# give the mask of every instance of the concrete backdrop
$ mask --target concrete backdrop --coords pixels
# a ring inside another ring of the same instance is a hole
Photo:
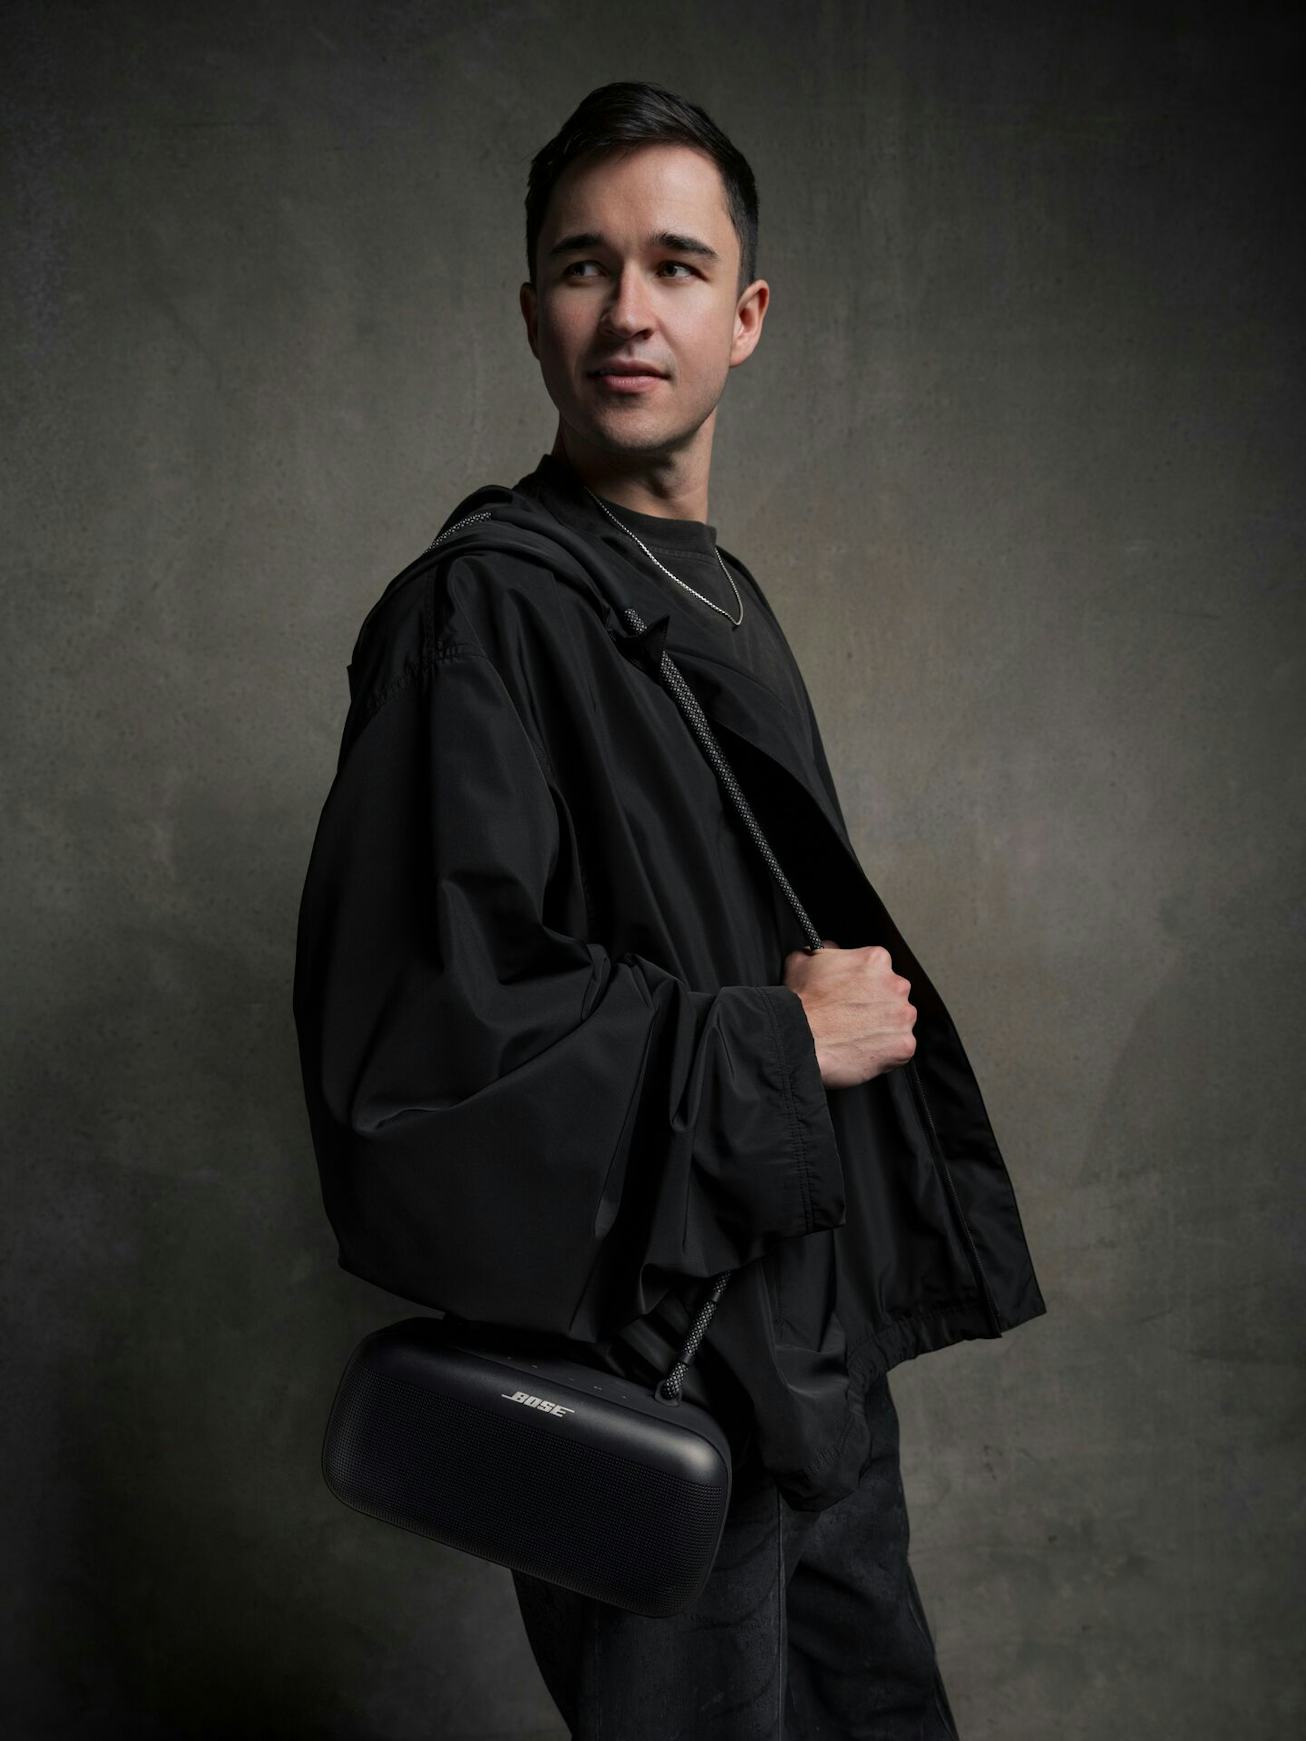
[[[965,1741],[1281,1738],[1301,1723],[1301,1045],[1302,995],[1301,188],[1289,171],[1302,42],[1287,6],[704,4],[78,4],[11,0],[4,13],[6,535],[4,539],[5,1265],[5,1733],[16,1736],[482,1741],[563,1733],[523,1636],[507,1572],[357,1516],[330,1497],[317,1468],[325,1410],[354,1341],[405,1308],[337,1268],[308,1140],[289,1005],[296,906],[347,703],[345,668],[363,612],[472,486],[519,477],[551,443],[555,420],[517,314],[527,162],[590,87],[648,77],[700,101],[753,162],[762,195],[761,268],[774,296],[762,344],[723,402],[710,516],[767,587],[810,684],[863,864],[954,1010],[1013,1173],[1050,1314],[1005,1339],[946,1350],[896,1372],[916,1566]]]

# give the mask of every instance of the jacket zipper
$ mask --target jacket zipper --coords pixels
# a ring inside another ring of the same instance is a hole
[[[924,1122],[934,1164],[945,1190],[955,1222],[965,1248],[995,1335],[1003,1334],[999,1315],[976,1251],[969,1227],[961,1210],[955,1187],[949,1173],[931,1111],[913,1057],[906,1066],[918,1107]]]

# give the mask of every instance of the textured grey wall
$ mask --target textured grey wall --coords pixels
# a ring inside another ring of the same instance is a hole
[[[810,682],[863,863],[953,1008],[1014,1174],[1050,1313],[1034,1327],[922,1359],[896,1374],[917,1569],[965,1741],[1280,1738],[1300,1724],[1300,1042],[1302,1007],[1301,191],[1287,170],[1301,44],[1287,8],[889,4],[521,4],[35,5],[5,7],[5,408],[17,439],[6,467],[3,895],[8,913],[4,1388],[6,1732],[15,1736],[509,1738],[561,1733],[522,1634],[507,1573],[356,1517],[330,1498],[316,1466],[326,1405],[354,1340],[402,1310],[336,1268],[302,1113],[289,999],[296,901],[343,721],[346,664],[362,612],[472,486],[519,477],[551,443],[554,421],[516,312],[527,161],[589,87],[647,76],[703,102],[755,164],[772,305],[759,353],[732,377],[718,437],[712,519],[767,586]]]

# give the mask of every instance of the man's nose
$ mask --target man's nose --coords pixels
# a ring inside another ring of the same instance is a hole
[[[603,314],[603,323],[616,333],[632,333],[645,330],[652,324],[651,304],[648,289],[638,266],[629,266],[623,269],[615,281]]]

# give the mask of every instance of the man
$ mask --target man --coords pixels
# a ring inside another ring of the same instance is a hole
[[[648,1620],[517,1575],[514,1584],[536,1662],[575,1736],[652,1737],[956,1736],[912,1573],[888,1369],[919,1353],[1008,1330],[1045,1311],[1008,1177],[974,1078],[942,1001],[866,879],[850,842],[808,694],[776,617],[747,566],[718,547],[707,512],[716,409],[729,375],[759,343],[770,289],[755,273],[757,197],[749,165],[700,109],[657,87],[622,82],[593,91],[531,166],[522,315],[559,421],[552,450],[515,487],[486,486],[459,503],[428,552],[397,576],[365,619],[349,670],[351,705],[300,908],[295,1001],[310,1122],[343,1268],[519,1345],[523,1328],[551,1347],[651,1385],[673,1364],[713,1277],[734,1271],[684,1388],[724,1422],[736,1457],[731,1515],[705,1594],[685,1616]],[[693,690],[799,905],[789,900],[661,679],[664,650]]]

